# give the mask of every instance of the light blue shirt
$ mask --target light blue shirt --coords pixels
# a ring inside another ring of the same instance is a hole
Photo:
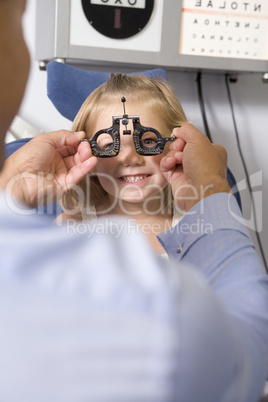
[[[263,381],[266,372],[266,379],[268,375],[268,278],[257,254],[235,198],[227,194],[215,194],[205,199],[191,210],[174,229],[160,235],[159,239],[171,259],[190,264],[201,274],[215,294],[217,298],[232,320],[237,332],[237,338],[234,342],[237,358],[240,350],[241,355],[233,369],[234,373],[245,369],[249,379],[254,378],[247,395],[244,400],[254,401],[259,380]],[[199,364],[200,375],[206,375],[203,364],[208,364],[205,355],[200,359],[196,359],[191,354],[192,360],[188,360],[187,365],[191,366],[190,371]],[[212,329],[210,325],[206,330],[210,333]]]
[[[155,255],[144,237],[130,232],[127,221],[115,218],[109,226],[100,223],[95,234],[82,228],[79,235],[66,226],[60,228],[52,227],[44,219],[22,215],[19,207],[15,213],[11,201],[1,194],[0,201],[0,402],[80,402],[84,401],[121,402],[169,402],[173,401],[240,402],[252,402],[257,400],[262,390],[268,369],[268,284],[266,276],[245,228],[239,221],[241,216],[234,199],[226,194],[217,194],[196,205],[175,228],[159,236],[172,261],[166,261]],[[213,228],[211,234],[198,229],[202,219],[207,230]]]

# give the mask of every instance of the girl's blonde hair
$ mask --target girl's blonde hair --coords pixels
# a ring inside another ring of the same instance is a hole
[[[171,135],[173,128],[183,125],[187,122],[185,114],[179,101],[168,83],[164,81],[162,77],[156,79],[150,78],[144,75],[124,75],[119,73],[117,74],[112,74],[107,82],[103,84],[91,93],[82,105],[73,122],[72,131],[85,131],[87,138],[91,138],[95,133],[91,131],[94,123],[101,112],[105,111],[106,106],[119,99],[123,96],[130,100],[139,102],[154,111],[157,115],[161,117]],[[89,175],[78,184],[81,191],[73,190],[69,190],[65,192],[62,198],[62,205],[66,213],[76,210],[78,212],[83,208],[87,208],[91,205],[97,205],[105,199],[107,194],[101,186],[97,177],[93,175]]]

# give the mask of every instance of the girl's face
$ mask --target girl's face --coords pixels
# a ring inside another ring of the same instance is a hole
[[[115,206],[121,199],[121,206],[128,204],[136,205],[142,203],[148,209],[155,209],[156,205],[161,203],[161,191],[166,187],[167,182],[160,170],[160,161],[164,155],[168,152],[169,147],[167,144],[162,154],[153,156],[144,156],[137,154],[133,140],[133,127],[132,120],[129,118],[128,130],[131,130],[131,135],[123,135],[124,126],[120,123],[120,152],[116,157],[108,158],[98,158],[98,162],[95,168],[95,172],[98,176],[101,185],[108,194],[109,200]],[[126,113],[129,115],[139,115],[142,126],[148,126],[154,128],[160,132],[162,136],[170,136],[170,131],[166,126],[159,115],[158,115],[145,105],[137,102],[126,99]],[[92,136],[99,130],[112,126],[112,116],[122,116],[123,112],[123,107],[120,95],[117,101],[109,106],[105,107],[105,109],[92,124]],[[131,212],[126,210],[125,212]]]

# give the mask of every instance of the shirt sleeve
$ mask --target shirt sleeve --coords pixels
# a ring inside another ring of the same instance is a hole
[[[245,352],[247,356],[248,367],[252,370],[252,375],[257,381],[265,372],[268,377],[268,279],[254,246],[239,208],[235,199],[232,195],[225,193],[218,193],[206,198],[192,208],[174,228],[161,234],[159,240],[168,253],[170,259],[177,261],[184,261],[193,266],[195,270],[199,272],[208,284],[227,313],[231,317],[239,332],[241,341],[245,343]]]

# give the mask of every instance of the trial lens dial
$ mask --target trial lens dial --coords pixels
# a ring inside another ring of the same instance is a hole
[[[123,39],[131,37],[142,31],[150,19],[154,5],[154,0],[82,0],[82,4],[83,10],[87,19],[93,28],[94,28],[100,33],[108,37],[115,39]]]

